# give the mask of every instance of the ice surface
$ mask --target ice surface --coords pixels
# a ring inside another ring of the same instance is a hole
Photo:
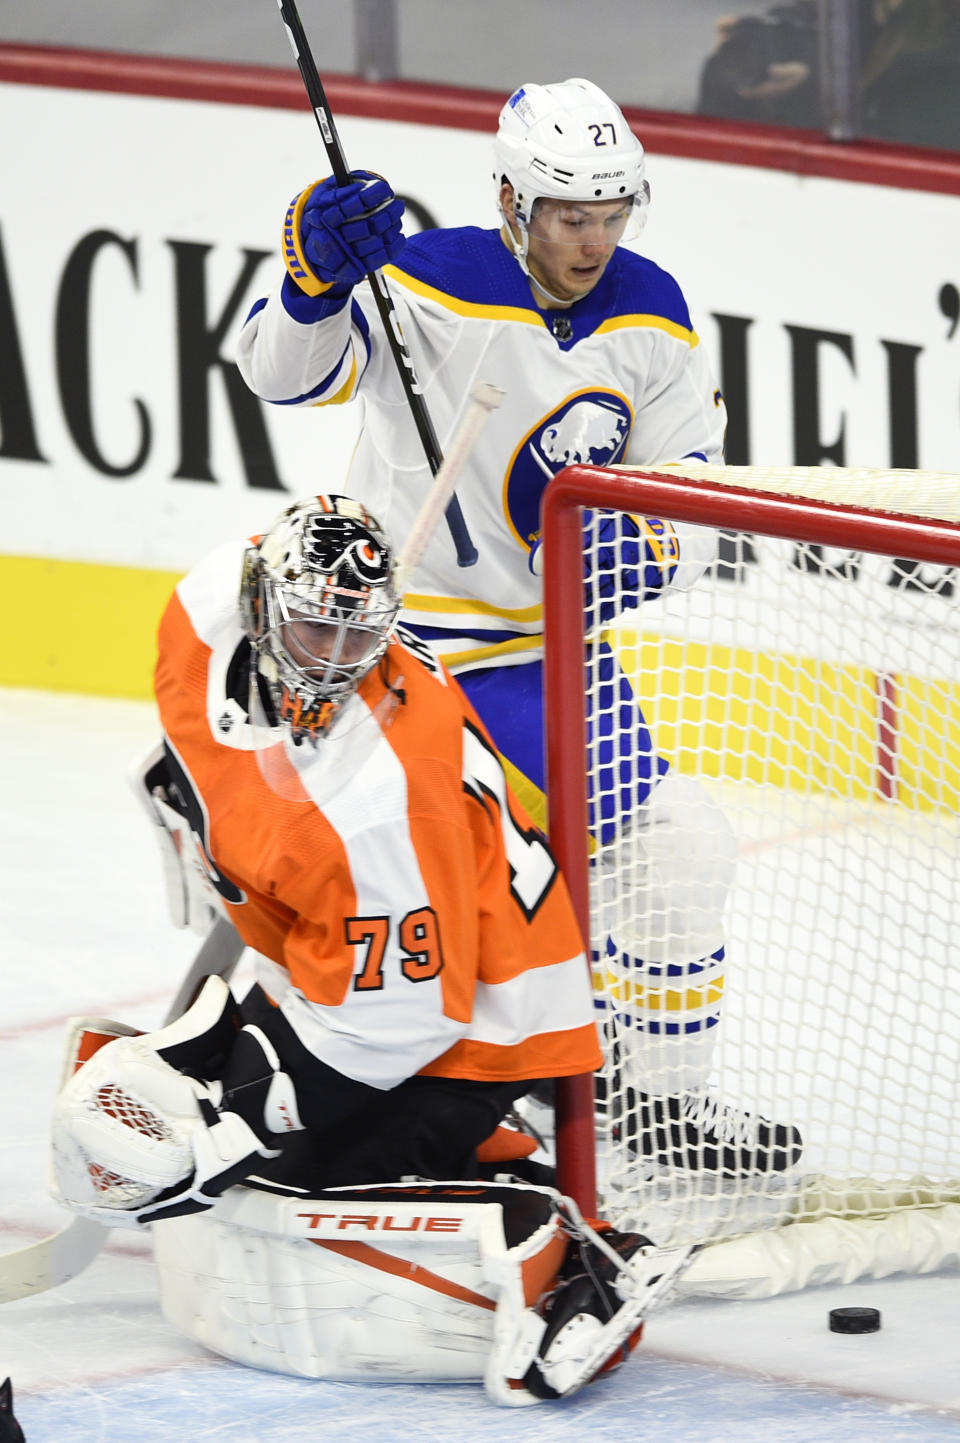
[[[624,1438],[647,1437],[678,1443],[721,1443],[759,1439],[789,1443],[931,1443],[960,1439],[960,1277],[954,1272],[823,1289],[761,1302],[690,1301],[668,1307],[649,1321],[644,1342],[627,1367],[564,1404],[508,1412],[489,1403],[479,1387],[311,1383],[255,1371],[219,1360],[176,1333],[160,1315],[149,1239],[115,1232],[106,1248],[81,1276],[58,1290],[0,1308],[0,1378],[12,1375],[16,1410],[29,1443],[282,1443],[408,1443],[503,1443],[623,1443]],[[46,1133],[67,1016],[87,1012],[147,1027],[157,1025],[199,942],[167,922],[156,842],[126,782],[127,765],[156,739],[150,705],[0,689],[0,954],[3,960],[0,1089],[6,1133],[0,1181],[0,1249],[19,1248],[68,1221],[46,1193]],[[826,1328],[831,1305],[879,1306],[884,1324],[876,1335],[839,1337]]]

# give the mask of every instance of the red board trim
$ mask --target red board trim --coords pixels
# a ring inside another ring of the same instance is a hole
[[[816,132],[744,124],[716,119],[626,107],[625,112],[649,152],[911,190],[960,195],[960,153],[865,141],[834,143]],[[0,82],[144,95],[297,110],[308,105],[299,75],[294,69],[42,46],[0,44]],[[407,81],[372,82],[352,75],[323,75],[325,89],[333,113],[494,133],[503,94]]]

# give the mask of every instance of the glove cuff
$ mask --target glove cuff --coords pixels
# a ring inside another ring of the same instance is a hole
[[[319,297],[330,290],[332,283],[320,280],[312,270],[302,250],[301,237],[301,219],[305,207],[316,188],[323,182],[317,181],[308,186],[291,201],[284,219],[282,235],[281,250],[287,272],[301,292],[312,297]]]

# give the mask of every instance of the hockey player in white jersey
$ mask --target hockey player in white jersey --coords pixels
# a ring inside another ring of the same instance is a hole
[[[446,532],[435,534],[405,604],[407,623],[433,643],[479,710],[533,815],[544,785],[540,501],[545,484],[565,465],[721,460],[726,411],[680,288],[669,274],[625,243],[640,234],[650,199],[642,147],[613,101],[588,80],[576,80],[520,87],[501,109],[492,170],[501,225],[432,230],[404,239],[400,203],[384,179],[362,171],[344,188],[330,178],[310,186],[292,201],[284,225],[285,276],[274,291],[255,306],[241,334],[237,362],[250,387],[263,399],[283,405],[326,405],[363,399],[363,424],[345,488],[369,504],[397,535],[408,531],[431,476],[363,275],[383,268],[441,446],[452,433],[469,388],[479,375],[504,389],[505,400],[485,430],[458,487],[459,502],[478,560],[463,567]],[[637,1151],[656,1162],[724,1172],[781,1170],[795,1163],[801,1146],[796,1130],[722,1108],[707,1088],[725,964],[722,910],[732,873],[733,837],[704,792],[659,757],[627,680],[612,653],[604,659],[609,694],[631,718],[625,741],[612,742],[605,763],[629,778],[593,822],[607,855],[616,858],[618,838],[642,826],[649,837],[648,878],[676,939],[669,954],[650,955],[642,936],[615,936],[607,946],[630,968],[638,998],[668,977],[681,1006],[657,1055],[667,1062],[636,1091],[629,1128]],[[592,586],[603,619],[606,572],[617,573],[617,592],[635,605],[669,587],[691,587],[713,558],[715,537],[701,527],[588,514],[584,525],[600,544]],[[689,922],[688,854],[674,844],[678,822],[698,836],[699,921]],[[629,1020],[631,1037],[662,1029],[641,1011]]]

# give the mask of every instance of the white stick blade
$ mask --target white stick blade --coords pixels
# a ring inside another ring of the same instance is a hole
[[[86,1218],[76,1217],[65,1229],[21,1250],[0,1256],[0,1303],[14,1301],[47,1291],[68,1281],[85,1269],[100,1251],[108,1235],[108,1229]]]

